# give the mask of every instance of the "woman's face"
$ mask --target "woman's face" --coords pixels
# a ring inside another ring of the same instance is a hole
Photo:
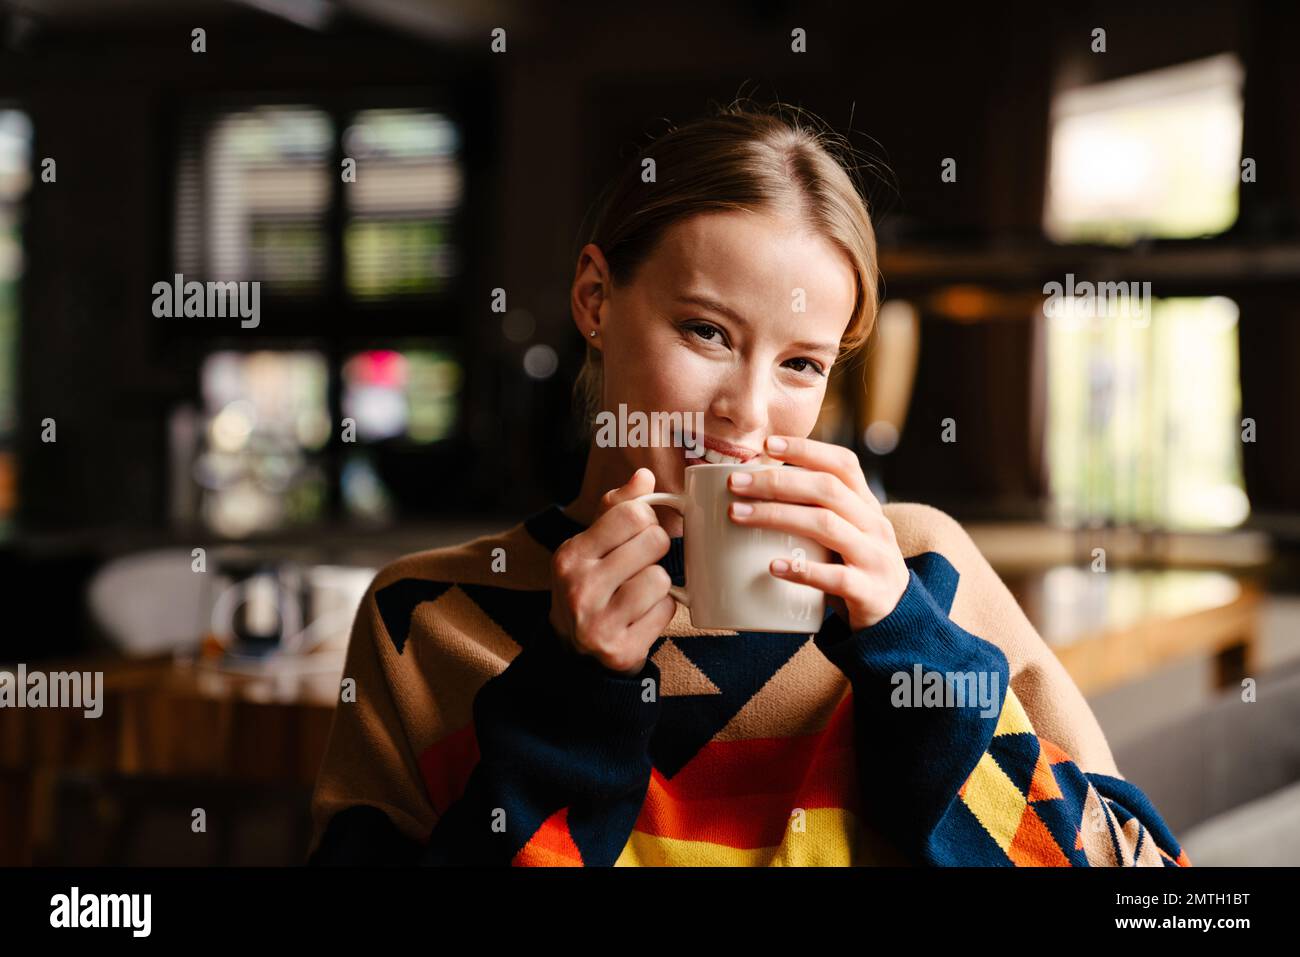
[[[574,288],[575,317],[585,337],[595,327],[598,337],[588,340],[603,351],[603,408],[617,415],[621,403],[632,413],[681,412],[687,425],[703,423],[703,443],[709,460],[769,461],[761,452],[769,434],[808,436],[817,419],[832,365],[855,304],[856,279],[848,256],[825,239],[773,215],[728,211],[697,214],[670,227],[629,286],[612,287],[603,255],[595,245],[585,246]],[[651,468],[659,490],[681,490],[686,466],[705,460],[687,456],[684,447],[617,447],[628,476],[639,466]],[[683,439],[695,449],[698,439]]]

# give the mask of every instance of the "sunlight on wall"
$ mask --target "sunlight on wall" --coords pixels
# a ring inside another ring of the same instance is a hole
[[[1044,227],[1050,238],[1062,242],[1088,241],[1125,244],[1142,237],[1190,237],[1218,233],[1231,226],[1237,217],[1242,135],[1242,68],[1234,55],[1225,55],[1063,92],[1053,102],[1050,168]]]

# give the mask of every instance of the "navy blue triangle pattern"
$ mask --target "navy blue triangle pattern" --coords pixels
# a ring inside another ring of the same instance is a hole
[[[928,863],[935,866],[988,866],[1011,867],[1015,864],[996,842],[965,803],[960,798],[954,798],[943,821],[942,838],[932,839],[930,845],[925,848],[924,856]]]
[[[409,634],[411,621],[416,607],[421,603],[435,601],[451,587],[451,583],[430,581],[421,579],[403,578],[375,591],[375,600],[386,630],[398,654],[403,653]]]
[[[1075,867],[1090,867],[1086,854],[1075,846],[1081,821],[1080,816],[1075,814],[1076,806],[1074,802],[1060,799],[1052,799],[1032,802],[1031,806],[1048,830],[1057,845]]]
[[[1077,866],[1090,866],[1083,851],[1074,849],[1079,828],[1090,825],[1084,818],[1084,801],[1089,790],[1088,782],[1083,773],[1074,762],[1058,762],[1050,766],[1063,797],[1047,801],[1034,802],[1034,808],[1062,849]]]
[[[808,635],[746,632],[734,635],[677,636],[671,639],[681,651],[718,689],[719,693],[667,696],[663,698],[661,715],[649,748],[654,767],[670,779],[715,736],[793,656],[803,644],[811,640]]]
[[[997,735],[992,738],[988,752],[1024,796],[1030,793],[1033,776],[1040,752],[1040,742],[1035,734],[1023,732],[1022,733]]]
[[[672,777],[734,717],[810,637],[802,634],[743,633],[736,635],[683,636],[671,639],[720,692],[664,697],[660,719],[648,749],[654,764],[666,777]],[[525,648],[535,641],[554,640],[548,622],[550,592],[513,590],[480,585],[464,584],[457,586],[507,634]],[[402,578],[375,593],[385,626],[399,654],[404,651],[416,605],[442,597],[454,584]],[[667,639],[662,635],[651,648],[652,657]]]
[[[459,588],[496,624],[511,638],[522,647],[529,647],[533,641],[545,639],[550,634],[548,622],[551,597],[550,591],[525,591],[473,584],[460,584]]]

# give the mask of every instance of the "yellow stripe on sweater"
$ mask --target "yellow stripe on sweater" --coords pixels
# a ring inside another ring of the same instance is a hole
[[[668,838],[634,830],[614,866],[851,866],[854,862],[853,847],[848,839],[857,833],[857,817],[847,810],[832,808],[819,808],[806,811],[803,831],[788,829],[780,845],[760,848],[736,848],[712,842]]]
[[[1008,686],[994,736],[1022,733],[1035,733],[1032,725],[1023,707],[1014,691]]]
[[[1004,852],[1008,850],[1016,836],[1027,804],[1027,799],[987,751],[981,758],[960,792],[962,799]]]

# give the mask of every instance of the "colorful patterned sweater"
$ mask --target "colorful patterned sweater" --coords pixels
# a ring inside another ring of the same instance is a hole
[[[856,633],[831,611],[815,636],[695,630],[682,606],[637,676],[622,676],[565,649],[548,624],[551,553],[582,527],[553,505],[504,533],[404,556],[378,571],[356,615],[343,674],[356,688],[338,704],[312,802],[311,863],[402,863],[497,865],[813,865],[1188,866],[1191,862],[1143,793],[1120,776],[1102,732],[1080,692],[961,526],[944,512],[918,503],[885,505],[911,576],[893,613]],[[677,538],[660,564],[682,583],[682,540]]]

